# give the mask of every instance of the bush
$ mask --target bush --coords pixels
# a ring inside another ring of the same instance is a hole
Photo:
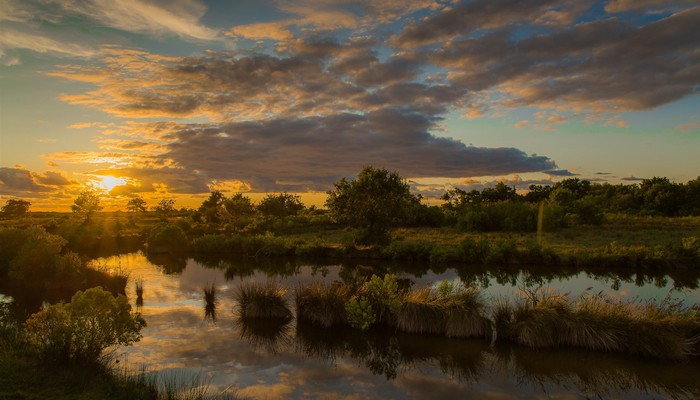
[[[477,241],[472,237],[467,237],[460,242],[459,251],[460,259],[465,262],[472,264],[483,264],[490,251],[490,245],[486,237],[480,237]]]
[[[362,298],[355,300],[351,300],[345,303],[345,308],[349,324],[354,328],[363,330],[367,330],[376,320],[376,316],[371,304],[367,299]]]
[[[416,261],[424,261],[430,259],[431,251],[431,247],[428,243],[420,242],[409,242],[395,241],[381,251],[385,257],[395,260]]]
[[[146,324],[139,314],[131,314],[131,307],[123,295],[115,296],[99,287],[77,292],[68,304],[61,303],[48,306],[31,316],[25,323],[26,333],[29,343],[35,346],[48,358],[53,360],[92,363],[99,361],[102,352],[109,347],[115,345],[129,345],[141,339],[140,331]]]
[[[151,229],[147,242],[150,251],[155,252],[171,252],[182,251],[186,249],[188,244],[188,241],[184,231],[177,225],[166,223],[159,223]]]

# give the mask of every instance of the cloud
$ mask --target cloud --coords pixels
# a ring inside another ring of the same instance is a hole
[[[25,49],[34,51],[40,53],[50,53],[55,55],[64,56],[89,57],[98,54],[98,48],[89,45],[74,43],[70,41],[63,40],[48,36],[48,33],[36,33],[32,28],[30,32],[25,28],[4,27],[0,32],[0,58],[6,66],[16,65],[20,63],[19,58],[6,55],[5,52],[12,49]]]
[[[641,181],[645,179],[633,176],[629,176],[621,178],[622,181]]]
[[[397,171],[405,177],[459,177],[547,170],[556,164],[545,156],[528,155],[515,148],[481,148],[469,146],[448,138],[436,137],[428,132],[435,122],[418,113],[407,113],[397,110],[382,110],[365,115],[345,114],[299,119],[279,119],[261,122],[227,124],[217,127],[184,130],[177,140],[168,145],[169,150],[163,156],[173,160],[177,165],[187,171],[197,171],[212,179],[222,180],[235,179],[248,183],[257,191],[287,190],[291,191],[326,190],[341,177],[353,175],[367,163]],[[299,184],[288,184],[288,182],[304,182]]]
[[[510,25],[496,29],[484,30],[482,34],[474,36],[467,33],[488,27],[488,21],[474,20],[480,24],[468,29],[462,23],[454,25],[454,33],[446,36],[431,27],[443,24],[437,16],[409,25],[396,41],[400,46],[404,43],[416,44],[409,40],[422,31],[421,37],[444,41],[442,45],[419,49],[414,58],[421,60],[429,60],[438,67],[447,69],[450,82],[469,91],[488,95],[480,97],[472,96],[481,107],[510,108],[529,106],[575,113],[615,113],[653,108],[693,94],[700,75],[700,54],[696,51],[700,38],[700,7],[695,7],[637,26],[618,18],[594,20],[564,27],[555,27],[537,34],[524,35],[511,26],[530,23],[520,15],[511,15]],[[523,2],[519,7],[534,9],[547,2]],[[480,1],[452,9],[468,9]],[[456,12],[448,11],[451,16]]]
[[[56,186],[61,186],[75,184],[79,184],[75,181],[71,181],[64,173],[55,171],[47,171],[46,173],[40,174],[35,175],[37,182],[43,185]]]
[[[155,1],[131,0],[102,1],[98,0],[5,0],[2,4],[0,15],[3,27],[0,31],[0,63],[7,66],[21,64],[18,55],[6,54],[19,48],[64,57],[92,57],[100,53],[101,47],[115,40],[115,33],[99,28],[108,27],[123,31],[159,37],[175,36],[188,40],[205,41],[218,40],[220,34],[198,22],[208,7],[198,0]],[[92,26],[90,33],[86,34],[84,29],[87,25]]]
[[[28,170],[21,166],[15,166],[14,168],[6,167],[0,167],[0,195],[31,197],[43,197],[60,194],[64,190],[72,190],[74,186],[79,185],[79,183],[68,178],[65,173],[57,171],[47,171],[43,173],[38,173]]]
[[[565,169],[563,170],[552,170],[542,171],[542,173],[543,173],[554,176],[575,176],[580,175],[575,173],[574,173]]]
[[[280,41],[287,41],[295,38],[295,37],[288,28],[288,24],[284,22],[263,22],[237,26],[232,28],[228,33],[232,35],[254,40],[269,39]]]
[[[495,2],[491,0],[477,0],[469,2],[462,2],[453,7],[447,7],[440,12],[419,22],[410,23],[392,40],[397,47],[408,48],[432,43],[449,41],[460,36],[465,36],[482,29],[493,30],[516,24],[521,24],[525,21],[534,21],[538,24],[567,23],[572,21],[577,15],[586,9],[581,6],[591,2],[583,1],[573,1],[563,2],[552,0],[535,0],[529,1],[507,0]]]
[[[693,0],[610,0],[605,6],[605,11],[609,13],[617,13],[630,11],[643,10],[648,12],[655,11],[677,10],[690,7],[697,4],[697,2]]]

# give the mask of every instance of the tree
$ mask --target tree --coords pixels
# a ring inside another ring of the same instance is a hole
[[[136,196],[128,201],[126,207],[128,211],[133,212],[145,212],[146,210],[146,201],[140,197]]]
[[[334,184],[334,190],[328,191],[328,196],[325,205],[336,219],[361,229],[359,241],[370,243],[380,243],[388,240],[388,229],[393,226],[405,220],[412,205],[421,201],[410,192],[409,185],[395,172],[390,172],[385,169],[376,169],[371,166],[365,166],[355,180],[348,181],[344,178]]]
[[[304,209],[304,205],[301,203],[300,196],[286,193],[282,193],[278,194],[269,194],[258,204],[257,209],[264,215],[270,217],[275,217],[279,218],[293,215],[297,215],[300,211]]]
[[[22,217],[27,214],[31,205],[29,201],[18,199],[9,199],[4,206],[0,209],[0,213],[7,218],[18,218]]]
[[[162,199],[157,205],[153,207],[153,211],[159,216],[161,220],[166,220],[170,217],[175,213],[175,209],[174,205],[176,200],[168,199]]]
[[[223,206],[230,216],[234,218],[238,218],[252,215],[255,211],[255,208],[251,201],[249,197],[245,196],[240,193],[238,193],[233,196],[229,198],[224,201]]]
[[[521,197],[517,193],[515,188],[509,186],[502,182],[498,182],[493,188],[484,188],[481,193],[481,197],[482,201],[494,203],[495,202],[511,200],[512,201],[517,200]]]
[[[30,317],[25,324],[28,339],[31,344],[39,348],[45,356],[58,360],[88,363],[98,362],[102,352],[109,347],[115,345],[129,345],[141,339],[140,331],[146,325],[145,321],[140,315],[131,313],[131,307],[123,295],[119,295],[115,298],[111,293],[98,287],[74,294],[70,303],[50,305]]]
[[[525,201],[532,203],[539,203],[548,200],[550,195],[552,191],[552,187],[547,185],[538,185],[534,184],[529,186],[529,192],[525,194]]]
[[[203,202],[200,206],[198,212],[204,217],[207,222],[212,223],[219,223],[219,210],[225,200],[225,196],[221,192],[217,191],[212,191],[208,199]]]
[[[92,216],[95,212],[99,212],[103,208],[100,204],[100,195],[96,191],[88,189],[80,193],[74,201],[74,205],[71,206],[71,210],[76,214],[83,217],[86,222],[90,220]]]

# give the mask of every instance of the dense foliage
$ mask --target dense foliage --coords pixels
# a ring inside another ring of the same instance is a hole
[[[90,363],[98,362],[105,348],[116,345],[129,345],[141,339],[140,331],[146,324],[139,314],[133,314],[125,297],[121,295],[115,296],[99,287],[95,287],[82,292],[77,292],[67,304],[61,303],[47,306],[39,312],[32,315],[24,324],[29,342],[38,348],[49,359]]]
[[[355,179],[349,181],[344,178],[334,184],[334,189],[328,192],[328,196],[325,204],[333,216],[339,221],[361,229],[360,242],[382,242],[388,239],[387,229],[408,221],[410,211],[415,205],[420,204],[420,199],[411,193],[408,183],[395,172],[390,172],[385,169],[377,169],[366,165]]]

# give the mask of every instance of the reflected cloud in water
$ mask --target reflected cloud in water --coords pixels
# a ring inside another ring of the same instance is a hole
[[[181,272],[174,274],[150,263],[144,255],[135,253],[104,259],[105,263],[117,263],[144,281],[144,303],[141,310],[147,322],[142,341],[121,350],[132,366],[144,365],[150,370],[177,369],[199,370],[211,377],[211,387],[216,390],[237,387],[239,396],[251,398],[309,398],[350,399],[416,398],[427,399],[460,398],[519,398],[545,397],[582,399],[591,397],[635,399],[700,397],[700,366],[696,363],[668,363],[595,352],[564,349],[540,351],[500,344],[492,348],[487,341],[403,334],[381,329],[363,333],[349,329],[321,329],[298,322],[242,321],[237,318],[234,290],[243,281],[265,282],[272,276],[291,288],[308,282],[357,279],[375,273],[395,272],[418,288],[442,279],[484,283],[486,296],[496,296],[518,290],[512,284],[548,284],[563,291],[604,290],[613,294],[627,290],[630,296],[662,297],[677,281],[667,276],[668,284],[660,289],[651,282],[661,282],[652,276],[643,277],[644,287],[635,286],[640,281],[633,275],[595,274],[584,271],[562,271],[560,275],[546,272],[536,275],[528,271],[496,271],[476,268],[471,272],[446,268],[438,272],[415,268],[417,275],[392,265],[336,265],[310,266],[287,261],[258,264],[245,260],[219,260],[213,267],[188,258]],[[683,293],[691,302],[698,303],[698,290],[688,288]],[[215,288],[210,315],[204,288]],[[128,286],[127,295],[132,303],[136,300],[133,284]],[[611,280],[620,280],[619,289],[610,289]]]

